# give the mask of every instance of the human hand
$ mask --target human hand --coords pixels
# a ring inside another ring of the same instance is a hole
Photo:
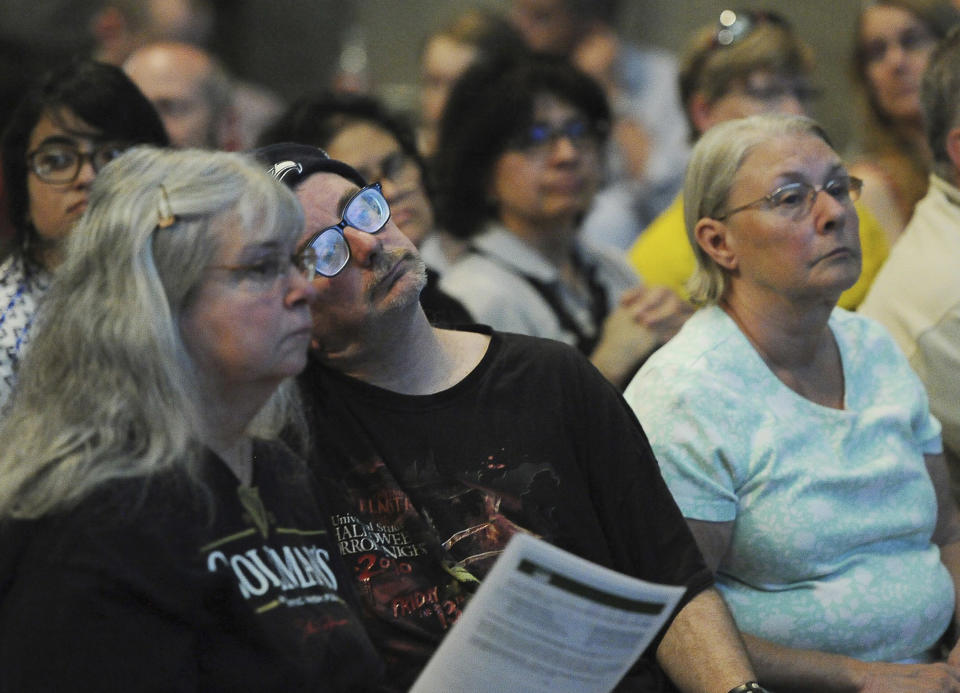
[[[634,320],[656,334],[662,344],[675,335],[694,311],[694,307],[669,288],[663,287],[638,287],[625,293],[620,300],[620,305],[630,311]]]
[[[693,312],[693,308],[672,291],[661,287],[638,287],[625,293],[618,305],[606,318],[598,344],[590,359],[607,378],[616,384],[623,385],[637,364],[674,335]]]
[[[859,689],[860,693],[902,693],[907,690],[913,693],[960,693],[960,668],[949,661],[929,664],[900,664],[876,662],[862,662],[864,674],[863,683]],[[951,658],[956,655],[952,651]]]

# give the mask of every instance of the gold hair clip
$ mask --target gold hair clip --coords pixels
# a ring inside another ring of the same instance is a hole
[[[165,229],[173,225],[177,220],[177,216],[173,213],[167,192],[163,184],[160,184],[160,200],[158,204],[158,217],[157,228],[161,229]]]

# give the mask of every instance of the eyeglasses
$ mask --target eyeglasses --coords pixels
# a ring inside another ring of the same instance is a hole
[[[714,47],[723,46],[730,46],[742,40],[752,33],[756,27],[762,24],[770,24],[781,28],[790,32],[791,26],[787,20],[775,12],[745,9],[737,10],[728,9],[721,12],[713,43]]]
[[[42,143],[36,150],[27,154],[27,163],[31,171],[42,181],[53,184],[68,184],[76,180],[85,161],[89,161],[95,172],[99,172],[102,167],[123,153],[129,145],[114,142],[101,144],[86,152],[82,151],[75,143],[69,142],[50,141]]]
[[[745,80],[740,90],[741,93],[755,100],[767,103],[775,103],[787,98],[795,99],[802,104],[807,104],[816,99],[821,94],[820,90],[810,86],[803,78],[797,78],[779,77],[768,75],[769,79],[762,79],[757,81]],[[760,76],[755,73],[752,77]]]
[[[226,270],[232,273],[238,281],[247,282],[259,288],[272,287],[280,277],[285,276],[289,271],[291,264],[296,268],[299,274],[309,281],[315,277],[317,261],[316,251],[308,247],[295,254],[287,256],[281,253],[270,254],[253,263],[236,265],[209,265],[208,269]]]
[[[788,183],[759,199],[733,209],[714,217],[717,221],[723,221],[735,213],[759,206],[768,208],[794,220],[799,220],[809,213],[817,196],[822,190],[842,204],[855,201],[859,198],[863,183],[861,179],[850,176],[841,176],[828,181],[822,186],[816,187],[804,182]]]
[[[520,133],[509,141],[508,148],[535,155],[547,154],[557,141],[565,137],[577,148],[597,145],[602,133],[602,128],[595,127],[583,119],[571,119],[559,125],[553,125],[545,123],[534,123],[525,131]]]
[[[326,277],[336,276],[348,263],[351,255],[349,245],[342,231],[347,226],[369,234],[375,234],[384,228],[390,217],[390,209],[378,182],[362,188],[351,196],[345,205],[341,219],[338,224],[325,228],[316,233],[304,244],[304,248],[313,250],[315,255],[314,268],[316,273]]]

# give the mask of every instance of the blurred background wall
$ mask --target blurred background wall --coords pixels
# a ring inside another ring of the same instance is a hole
[[[340,67],[359,68],[358,77],[368,79],[370,88],[396,106],[412,106],[416,92],[418,56],[426,36],[472,5],[505,9],[509,0],[209,0],[214,16],[208,44],[238,76],[265,85],[286,99],[327,86]],[[41,68],[73,52],[87,51],[90,44],[88,24],[99,0],[0,0],[0,70],[2,110],[9,108],[20,85]],[[807,0],[796,2],[763,0],[733,5],[772,8],[787,17],[817,54],[817,80],[824,92],[814,111],[842,147],[850,138],[856,115],[850,96],[849,65],[852,35],[860,0]],[[657,45],[678,53],[690,31],[703,25],[715,23],[721,10],[731,6],[720,0],[623,0],[620,27],[625,38]]]

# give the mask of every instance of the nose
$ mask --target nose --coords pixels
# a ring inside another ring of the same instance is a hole
[[[318,293],[314,281],[307,279],[298,268],[291,266],[290,280],[284,298],[284,305],[290,309],[304,303],[309,304],[313,303]]]
[[[786,94],[781,98],[778,110],[778,113],[792,115],[806,115],[806,110],[803,103],[795,93],[791,92]]]
[[[559,134],[556,138],[550,145],[550,158],[554,160],[565,161],[577,158],[580,153],[580,149],[576,141],[570,136],[566,134]]]
[[[852,202],[842,202],[823,190],[819,190],[815,192],[814,207],[814,216],[818,231],[825,234],[834,232],[843,228],[847,221],[847,215],[855,213]]]
[[[97,173],[93,165],[92,159],[89,157],[83,157],[81,160],[80,167],[78,174],[74,182],[75,185],[81,185],[83,186],[91,184],[96,177]]]
[[[362,267],[370,266],[375,256],[382,251],[382,242],[378,234],[373,234],[361,231],[349,226],[343,228],[343,233],[350,247],[350,252],[352,260]]]
[[[905,62],[906,52],[900,40],[892,40],[887,44],[886,51],[884,55],[884,63],[889,67],[895,69],[901,67]]]

